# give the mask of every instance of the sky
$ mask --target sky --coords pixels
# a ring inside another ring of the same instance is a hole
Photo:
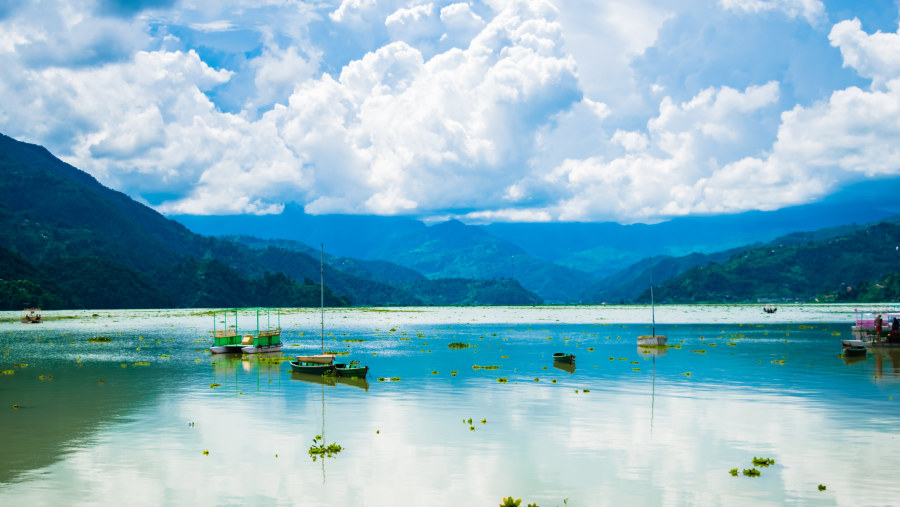
[[[305,0],[0,0],[0,133],[44,146],[63,160],[167,215],[277,214],[290,202],[313,214],[343,213],[410,216],[428,221],[456,218],[468,223],[575,221],[657,222],[674,217],[775,209],[817,201],[851,184],[900,176],[900,12],[897,0],[492,0],[483,1]]]

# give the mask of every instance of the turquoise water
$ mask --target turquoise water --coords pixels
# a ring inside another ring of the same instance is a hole
[[[47,312],[44,325],[23,325],[15,312],[0,315],[0,368],[13,374],[0,375],[0,427],[4,435],[0,480],[0,505],[160,503],[326,505],[496,505],[508,495],[544,506],[734,504],[891,505],[900,496],[900,349],[855,360],[840,357],[840,339],[850,337],[853,306],[783,306],[776,315],[763,315],[758,306],[657,307],[657,329],[675,346],[649,354],[635,346],[636,336],[649,333],[646,307],[348,309],[326,311],[324,347],[371,366],[367,381],[338,382],[295,375],[276,358],[209,356],[211,315],[187,311]],[[285,356],[320,352],[320,312],[292,309],[281,316]],[[337,455],[313,460],[308,451],[317,435],[344,448]],[[729,475],[729,469],[751,469],[754,456],[776,460],[756,477]],[[550,356],[559,350],[577,354],[574,370],[555,367]],[[107,343],[87,342],[98,334],[112,339]],[[468,349],[450,349],[452,342],[468,343]],[[249,326],[254,319],[243,315],[238,323]]]

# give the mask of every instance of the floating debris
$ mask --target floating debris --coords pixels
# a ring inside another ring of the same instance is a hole
[[[505,377],[501,377],[497,379],[498,384],[499,383],[507,383],[508,381],[509,380]]]
[[[492,365],[485,366],[473,365],[473,370],[483,369],[486,370],[495,370],[500,369],[500,366]]]
[[[818,485],[818,490],[820,491],[824,491],[828,488],[825,485],[821,484]]]
[[[470,347],[471,346],[467,343],[459,342],[453,342],[448,345],[448,348],[453,349],[462,349]]]
[[[221,385],[220,383],[213,383],[208,387],[211,389],[218,387],[222,386]]]

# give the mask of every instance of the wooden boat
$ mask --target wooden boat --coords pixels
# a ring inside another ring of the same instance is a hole
[[[334,363],[334,369],[339,377],[349,377],[364,378],[367,374],[369,367],[365,366],[353,365],[341,363]]]
[[[863,345],[853,345],[844,348],[843,351],[844,356],[865,356],[867,352],[867,347]]]
[[[660,335],[642,335],[637,338],[638,345],[642,347],[653,347],[666,346],[667,340],[666,336]]]
[[[329,372],[333,372],[340,376],[364,378],[368,371],[368,367],[360,367],[342,363],[334,364],[335,355],[324,353],[324,246],[320,253],[321,322],[320,353],[318,354],[297,356],[297,361],[290,363],[294,372],[297,373],[316,374],[320,375]]]
[[[260,315],[261,309],[257,307],[257,329],[255,335],[251,334],[246,335],[242,341],[243,347],[242,352],[246,354],[252,354],[268,352],[280,352],[282,347],[280,337],[282,330],[280,324],[280,309],[276,309],[277,323],[277,327],[273,328],[270,317],[271,309],[264,309],[266,313],[266,329],[260,329]]]
[[[317,354],[319,355],[297,356],[297,359],[299,362],[315,364],[330,365],[332,364],[336,356],[328,354]]]
[[[333,371],[335,367],[331,364],[312,363],[301,361],[291,361],[292,372],[295,373],[313,375],[322,375]]]
[[[41,309],[37,308],[29,308],[24,310],[21,319],[22,323],[34,324],[42,322],[42,314]]]
[[[650,290],[651,300],[651,316],[652,322],[651,335],[642,335],[637,337],[637,343],[639,347],[666,347],[667,339],[664,335],[655,335],[655,305],[652,278],[652,258],[648,259],[649,263]]]
[[[553,354],[553,358],[554,362],[567,363],[574,363],[574,361],[576,356],[572,354],[566,353],[558,352]]]
[[[239,309],[226,310],[222,312],[225,316],[226,329],[216,329],[216,319],[218,312],[213,312],[213,333],[214,344],[210,348],[211,353],[217,354],[224,353],[242,353],[253,354],[267,352],[279,352],[281,348],[280,336],[282,331],[280,324],[280,309],[276,310],[278,318],[278,326],[273,328],[269,322],[271,309],[256,308],[257,320],[256,333],[241,334],[238,329],[237,320]],[[262,311],[266,311],[266,319],[269,327],[265,329],[260,329],[260,315]],[[228,326],[227,318],[230,312],[234,313],[234,325]]]

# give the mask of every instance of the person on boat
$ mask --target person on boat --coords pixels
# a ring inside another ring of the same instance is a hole
[[[888,341],[894,342],[896,341],[900,341],[900,318],[894,317],[892,321],[891,332]]]
[[[875,323],[876,339],[880,339],[882,331],[882,326],[883,322],[881,314],[878,314],[875,319]]]

